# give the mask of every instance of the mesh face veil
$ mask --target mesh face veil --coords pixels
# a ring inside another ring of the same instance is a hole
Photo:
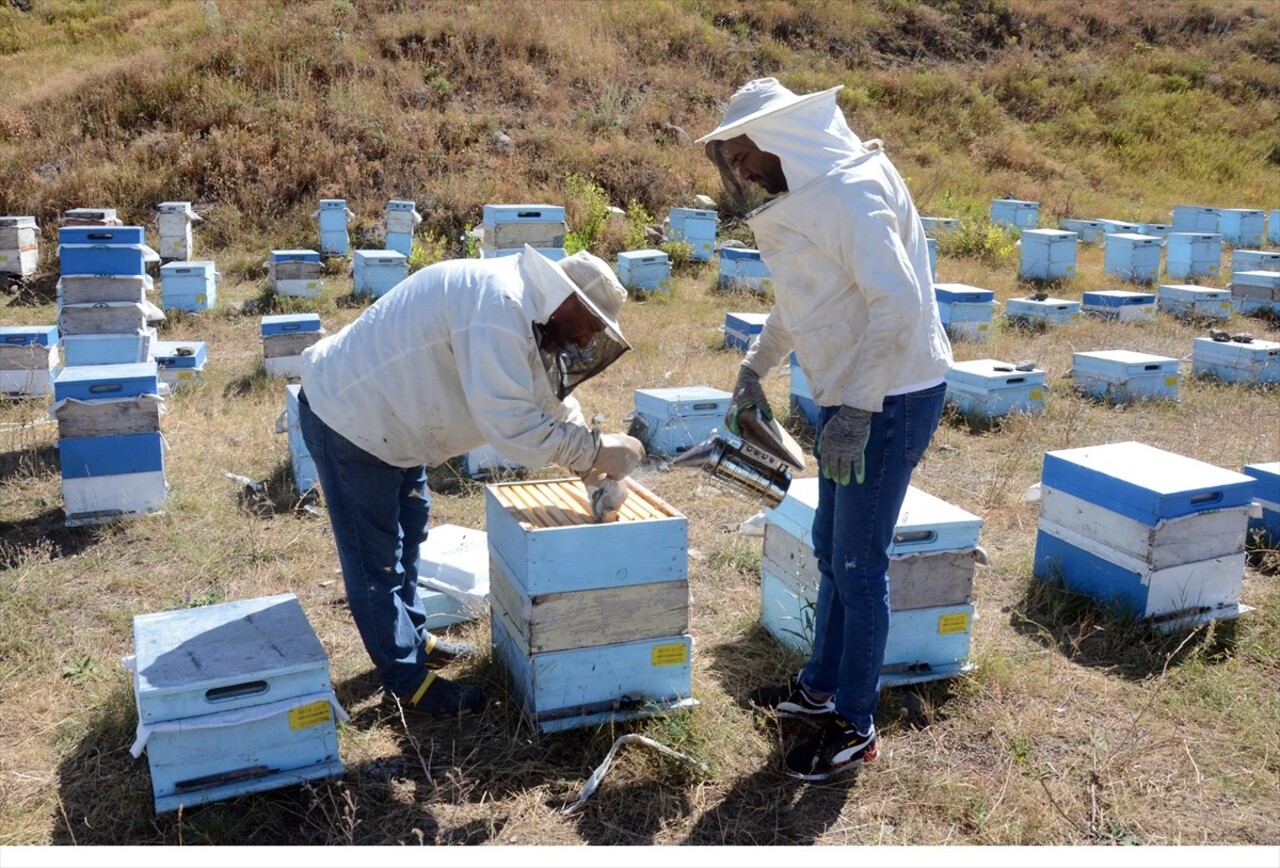
[[[754,211],[767,202],[771,197],[763,188],[755,184],[743,181],[729,164],[723,152],[725,140],[714,140],[705,143],[704,149],[708,158],[718,170],[722,181],[723,195],[720,207],[724,212],[740,219]]]
[[[577,386],[602,372],[628,350],[630,346],[621,335],[607,325],[584,347],[570,345],[554,352],[539,350],[542,360],[558,398],[564,400]],[[534,323],[535,336],[541,345],[544,328],[541,324]]]

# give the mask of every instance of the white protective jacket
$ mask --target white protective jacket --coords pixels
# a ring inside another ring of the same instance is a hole
[[[790,189],[747,217],[762,256],[771,271],[776,303],[745,363],[763,377],[793,348],[818,405],[846,405],[872,412],[881,411],[885,396],[905,393],[941,383],[952,359],[951,346],[940,321],[923,227],[905,182],[882,150],[869,150],[848,127],[833,94],[789,112],[766,114],[740,129],[762,150],[778,155]]]
[[[311,408],[331,429],[393,467],[434,466],[488,442],[508,459],[532,468],[554,463],[582,473],[590,468],[598,446],[574,396],[557,399],[537,347],[531,323],[544,322],[568,296],[561,288],[547,290],[525,272],[522,254],[492,259],[444,261],[418,271],[376,301],[361,317],[303,352],[301,382]]]

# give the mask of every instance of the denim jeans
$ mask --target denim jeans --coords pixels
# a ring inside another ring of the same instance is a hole
[[[860,484],[853,478],[845,486],[819,476],[819,498],[812,529],[815,556],[821,576],[814,612],[814,647],[799,681],[812,691],[834,695],[835,710],[864,734],[871,728],[879,699],[880,679],[889,627],[888,553],[913,469],[919,463],[939,423],[945,395],[945,383],[912,393],[886,397],[881,411],[873,415],[865,455],[865,480]],[[823,426],[838,411],[839,407],[821,407],[820,422]]]
[[[342,437],[314,414],[302,394],[299,403],[299,421],[304,441],[314,462],[328,510],[343,576],[350,612],[367,651],[386,690],[400,697],[411,697],[426,679],[426,613],[419,597],[417,565],[421,543],[426,539],[430,502],[425,466],[403,468],[389,465]]]

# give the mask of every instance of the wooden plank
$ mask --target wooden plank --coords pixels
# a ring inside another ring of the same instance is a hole
[[[161,399],[140,398],[135,400],[106,402],[83,402],[69,401],[56,410],[60,438],[74,438],[97,437],[124,434],[152,433],[160,431]]]

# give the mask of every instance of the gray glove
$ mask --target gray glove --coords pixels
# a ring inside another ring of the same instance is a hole
[[[623,434],[601,434],[600,445],[590,470],[582,476],[584,480],[605,476],[620,480],[625,478],[643,462],[646,454],[643,444],[636,438]]]
[[[739,370],[728,410],[724,418],[725,427],[735,435],[741,435],[738,419],[740,413],[751,406],[757,406],[765,419],[773,419],[773,413],[766,397],[758,374],[751,368],[742,365]]]
[[[851,476],[861,485],[865,479],[865,448],[869,438],[872,416],[870,412],[844,405],[836,413],[822,428],[815,450],[823,477],[834,480],[841,485],[849,484]]]

